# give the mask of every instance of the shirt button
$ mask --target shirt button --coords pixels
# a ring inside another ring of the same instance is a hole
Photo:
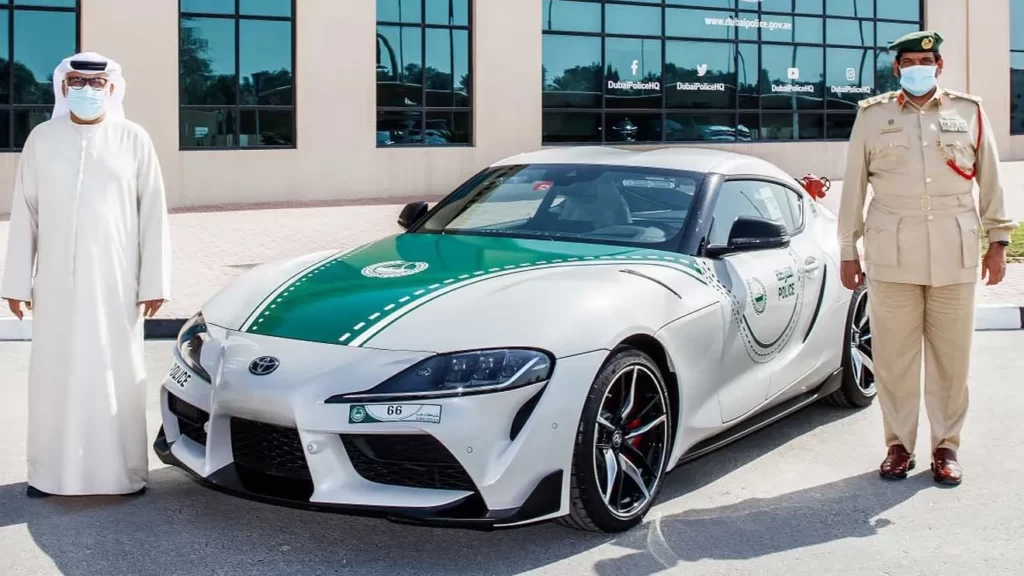
[[[927,177],[926,179],[926,183],[931,183],[933,179],[931,177]]]
[[[934,220],[934,216],[932,215],[928,215],[927,218],[927,220],[931,221]]]
[[[926,113],[924,110],[920,110],[920,114],[923,115]]]
[[[928,146],[928,142],[926,141],[925,140],[922,144],[923,147],[927,147]]]

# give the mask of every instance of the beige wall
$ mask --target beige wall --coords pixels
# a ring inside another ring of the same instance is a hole
[[[129,82],[126,99],[127,115],[148,129],[158,148],[172,207],[233,203],[334,200],[443,194],[484,166],[505,156],[541,147],[541,3],[536,0],[476,0],[474,18],[474,148],[377,149],[375,143],[375,1],[302,1],[297,12],[297,149],[257,151],[178,151],[177,1],[126,2],[122,0],[83,0],[82,49],[101,52],[121,62]],[[945,37],[943,85],[983,96],[1004,160],[1024,158],[1024,137],[1009,137],[1009,0],[926,0],[926,26],[941,30]],[[809,172],[841,179],[846,143],[814,143],[719,144],[713,147],[762,156],[797,176]],[[16,154],[0,154],[0,180],[10,183],[17,160]],[[10,205],[10,184],[0,186],[0,213]]]

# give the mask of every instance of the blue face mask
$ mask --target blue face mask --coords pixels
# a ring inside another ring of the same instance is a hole
[[[900,83],[903,89],[914,96],[923,96],[933,89],[937,83],[937,66],[919,65],[901,69],[900,74]]]
[[[104,112],[107,99],[107,90],[96,90],[89,87],[81,89],[68,89],[67,102],[70,110],[75,116],[83,120],[90,121],[99,118]]]

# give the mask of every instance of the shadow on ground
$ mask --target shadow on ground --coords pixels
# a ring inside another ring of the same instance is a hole
[[[718,508],[693,510],[661,518],[657,507],[644,525],[629,533],[615,536],[580,533],[551,524],[494,533],[417,528],[373,520],[284,509],[234,498],[200,488],[175,469],[163,468],[152,472],[149,492],[141,498],[111,498],[27,500],[24,483],[0,487],[0,528],[25,523],[33,539],[63,573],[72,576],[102,574],[368,574],[465,574],[512,575],[550,565],[608,543],[635,551],[619,558],[600,560],[594,568],[600,574],[643,575],[702,559],[749,559],[846,538],[869,538],[887,525],[884,514],[930,484],[920,477],[893,485],[879,481],[875,471],[770,499],[753,499]],[[707,485],[747,463],[808,432],[852,414],[815,405],[728,448],[680,468],[669,476],[660,499],[662,503]]]

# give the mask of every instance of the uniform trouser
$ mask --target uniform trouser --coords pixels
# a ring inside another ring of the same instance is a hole
[[[924,355],[924,382],[925,404],[931,430],[931,451],[946,447],[957,451],[968,406],[968,374],[974,327],[975,283],[963,283],[937,287],[932,286],[874,281],[868,279],[868,290],[872,341],[873,369],[882,413],[887,447],[900,443],[911,453],[915,453],[921,398],[922,347]]]

